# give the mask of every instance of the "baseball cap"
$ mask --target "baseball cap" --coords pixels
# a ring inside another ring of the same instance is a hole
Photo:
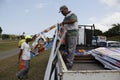
[[[60,9],[59,13],[65,9],[67,9],[69,8],[65,5],[64,5],[60,7]]]
[[[29,39],[27,38],[31,39],[33,38],[29,35],[27,35],[26,34],[25,39]]]

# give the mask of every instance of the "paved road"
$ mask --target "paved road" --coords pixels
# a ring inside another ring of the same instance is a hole
[[[15,49],[8,51],[4,52],[0,52],[0,60],[1,60],[14,55],[17,54],[18,54],[19,50],[20,49]]]

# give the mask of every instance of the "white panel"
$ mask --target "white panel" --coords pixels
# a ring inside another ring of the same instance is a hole
[[[112,71],[108,70],[110,71],[104,71],[90,72],[67,72],[63,73],[63,80],[120,80],[120,72],[116,71],[114,71],[116,72]]]
[[[85,44],[84,41],[85,37],[84,33],[84,29],[83,28],[79,28],[79,35],[78,39],[79,37],[78,42],[79,46],[80,44],[84,45]]]

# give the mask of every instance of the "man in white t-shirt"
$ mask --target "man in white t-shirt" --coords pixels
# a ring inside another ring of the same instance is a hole
[[[30,51],[31,51],[29,43],[32,39],[32,37],[28,35],[26,35],[25,38],[25,43],[24,41],[21,45],[21,50],[19,56],[20,54],[20,59],[19,57],[20,63],[20,70],[16,75],[19,80],[20,80],[27,77],[28,72],[30,67],[30,58],[31,60]]]

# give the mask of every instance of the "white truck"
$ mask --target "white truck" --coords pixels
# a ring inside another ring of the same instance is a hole
[[[73,68],[70,70],[67,69],[63,60],[59,52],[59,60],[60,60],[58,64],[59,69],[58,72],[59,70],[58,76],[58,80],[120,80],[120,71],[118,70],[111,70],[104,68],[105,67],[92,56],[91,55],[87,56],[76,56],[76,59],[74,63]],[[77,60],[78,57],[79,60]],[[52,79],[55,80],[57,79]]]
[[[107,40],[106,36],[93,36],[92,41],[92,45],[95,46],[105,46],[107,41]]]
[[[99,62],[101,61],[96,60],[96,56],[95,58],[94,56],[90,54],[86,55],[80,55],[75,56],[75,59],[74,64],[72,68],[73,69],[68,70],[62,57],[62,53],[59,49],[61,42],[61,41],[64,37],[63,36],[65,35],[65,31],[62,37],[61,36],[61,40],[58,36],[58,32],[56,28],[56,32],[54,41],[53,45],[49,59],[45,74],[44,79],[45,80],[120,80],[120,70],[113,69],[109,69],[105,67],[107,66],[108,67],[112,66],[110,65],[105,62],[102,62],[107,65],[105,66],[103,66],[103,64]]]
[[[78,40],[78,45],[80,45],[91,46],[92,45],[92,41],[94,34],[95,29],[95,25],[94,24],[92,25],[78,25],[78,33],[79,31]]]
[[[60,52],[58,51],[57,57],[58,55],[58,60],[55,67],[54,68],[52,64],[51,70],[52,69],[50,73],[52,74],[48,75],[48,74],[44,77],[48,77],[43,79],[45,80],[120,80],[120,70],[111,70],[106,68],[98,61],[91,55],[83,56],[76,56],[74,64],[71,70],[69,70],[67,69],[63,59]],[[49,71],[46,71],[46,73],[49,73]],[[50,66],[50,64],[47,65]]]

